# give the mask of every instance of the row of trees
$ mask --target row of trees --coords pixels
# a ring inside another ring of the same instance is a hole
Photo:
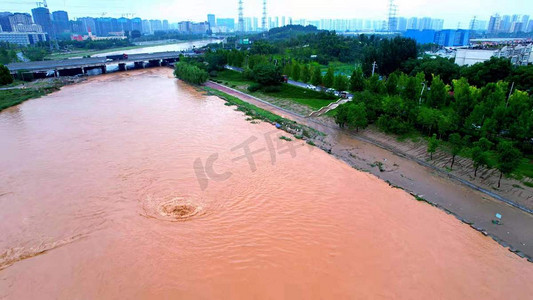
[[[337,109],[336,122],[342,127],[347,126],[353,129],[363,128],[370,123],[374,123],[384,131],[397,134],[405,134],[414,129],[430,137],[428,145],[428,153],[432,154],[441,140],[447,140],[451,146],[452,157],[450,167],[454,168],[455,156],[465,149],[468,149],[474,163],[474,173],[476,177],[479,166],[498,168],[502,174],[510,174],[519,164],[522,157],[520,150],[530,153],[532,149],[533,131],[533,99],[526,92],[515,90],[509,95],[510,87],[507,82],[490,83],[480,88],[469,85],[465,77],[453,81],[451,86],[445,84],[439,76],[434,76],[429,87],[424,88],[425,74],[419,72],[415,77],[398,72],[393,73],[385,80],[380,80],[377,76],[363,78],[360,71],[354,71],[350,80],[350,88],[354,93],[354,99],[352,103],[342,105]],[[506,156],[497,155],[495,164],[493,152],[502,153]]]
[[[196,84],[202,84],[206,82],[208,78],[208,72],[194,65],[187,62],[178,62],[175,66],[174,75],[178,78],[189,83]]]

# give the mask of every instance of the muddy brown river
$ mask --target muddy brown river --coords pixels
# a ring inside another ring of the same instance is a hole
[[[414,299],[532,299],[533,265],[453,217],[366,173],[357,171],[322,151],[297,140],[287,141],[278,138],[285,133],[266,123],[253,124],[219,98],[206,95],[172,78],[171,70],[160,68],[99,76],[39,99],[0,112],[0,299],[146,299],[150,298],[315,299],[377,298]]]

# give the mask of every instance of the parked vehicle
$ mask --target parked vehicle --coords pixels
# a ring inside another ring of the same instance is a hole
[[[289,79],[288,75],[282,75],[282,82],[284,83],[288,83],[288,79]]]
[[[316,90],[316,87],[313,85],[310,84],[305,87],[312,90]]]
[[[348,97],[349,93],[346,91],[342,91],[339,96],[344,99],[348,99]]]

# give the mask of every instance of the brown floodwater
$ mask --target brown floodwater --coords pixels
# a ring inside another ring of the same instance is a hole
[[[266,123],[252,124],[217,97],[207,96],[172,78],[171,70],[160,68],[99,76],[39,99],[0,112],[0,299],[211,298],[421,298],[530,299],[533,289],[533,265],[444,212],[416,200],[404,191],[394,188],[370,174],[357,171],[326,153],[297,140],[289,142],[277,138],[287,134]]]

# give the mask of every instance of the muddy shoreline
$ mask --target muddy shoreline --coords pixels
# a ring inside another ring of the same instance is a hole
[[[368,172],[387,182],[392,186],[403,189],[418,199],[423,200],[453,216],[482,234],[489,237],[519,256],[533,263],[533,232],[527,228],[533,228],[533,215],[473,188],[438,171],[430,166],[422,164],[412,159],[404,153],[383,147],[378,142],[335,128],[323,122],[307,118],[291,111],[274,105],[266,101],[216,83],[210,82],[206,85],[272,112],[327,134],[325,138],[313,141],[318,147],[358,170]],[[491,223],[496,213],[502,214],[504,218],[502,226]]]

